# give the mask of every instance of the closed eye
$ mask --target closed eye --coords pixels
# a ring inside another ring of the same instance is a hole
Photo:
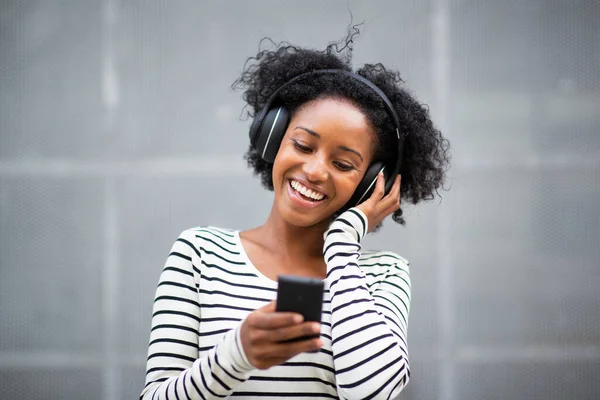
[[[298,142],[294,140],[293,142],[296,149],[304,153],[308,153],[311,152],[311,148],[307,146],[303,145]]]
[[[334,164],[336,167],[342,171],[351,171],[351,170],[355,169],[353,165],[347,163],[339,162],[334,162]]]

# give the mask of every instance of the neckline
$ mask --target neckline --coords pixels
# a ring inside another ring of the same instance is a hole
[[[258,270],[252,262],[248,256],[244,247],[241,239],[239,230],[234,230],[233,235],[234,233],[234,238],[236,243],[239,247],[240,251],[239,251],[241,256],[243,260],[252,271],[256,274],[258,278],[272,285],[277,286],[278,282],[268,277]]]

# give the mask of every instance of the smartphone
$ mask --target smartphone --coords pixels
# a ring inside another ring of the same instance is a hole
[[[278,278],[278,284],[276,306],[276,311],[295,312],[303,315],[305,321],[312,321],[321,322],[322,307],[324,288],[324,282],[320,279],[296,276],[288,275],[280,275]],[[309,337],[301,337],[293,340],[303,340]]]

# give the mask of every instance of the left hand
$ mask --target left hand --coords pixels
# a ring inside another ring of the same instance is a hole
[[[362,203],[357,206],[368,218],[368,231],[372,232],[376,226],[382,222],[384,218],[400,208],[400,188],[401,176],[398,175],[389,193],[384,196],[385,190],[385,185],[383,173],[379,173],[374,191],[370,197]]]

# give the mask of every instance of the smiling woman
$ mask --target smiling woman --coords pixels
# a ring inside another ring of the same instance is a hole
[[[275,193],[270,213],[263,225],[246,231],[203,226],[184,231],[176,241],[164,267],[156,293],[143,399],[296,398],[390,399],[398,395],[410,379],[407,336],[410,301],[410,279],[408,262],[393,252],[363,250],[359,242],[388,216],[403,224],[399,198],[415,203],[432,197],[442,184],[448,161],[448,143],[432,123],[426,110],[402,86],[398,73],[387,70],[381,64],[367,65],[352,73],[350,58],[354,36],[350,34],[340,47],[336,42],[320,52],[288,45],[262,51],[252,59],[236,85],[245,89],[244,97],[254,118],[250,131],[250,148],[245,157],[267,188]],[[323,279],[325,289],[321,322],[303,321],[300,314],[274,311],[278,276],[285,274]]]

